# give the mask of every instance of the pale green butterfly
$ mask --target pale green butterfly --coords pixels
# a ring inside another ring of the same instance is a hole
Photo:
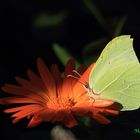
[[[140,65],[137,57],[134,51],[133,46],[133,39],[129,37],[131,36],[129,35],[124,35],[117,37],[112,40],[108,43],[95,64],[95,65],[92,69],[89,76],[89,90],[88,95],[94,99],[104,99],[113,100],[116,102],[120,103],[123,107],[121,111],[134,110],[139,108],[140,104]]]

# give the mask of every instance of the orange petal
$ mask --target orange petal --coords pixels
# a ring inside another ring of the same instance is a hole
[[[73,70],[75,70],[75,62],[73,60],[69,60],[66,65],[65,72],[65,74],[62,86],[62,90],[60,95],[63,99],[67,99],[68,97],[72,98],[73,97],[72,84],[73,78],[69,77],[66,76],[71,75],[73,75]]]
[[[78,80],[84,81],[88,83],[89,81],[89,76],[91,71],[94,66],[94,63],[90,65],[87,70],[83,73],[81,78]]]
[[[119,113],[119,111],[111,109],[105,109],[104,112],[110,115],[118,115]]]
[[[27,108],[25,111],[25,109],[18,112],[12,115],[11,117],[24,118],[30,115],[32,115],[38,112],[39,110],[40,112],[40,108],[36,108],[38,107],[34,108]]]
[[[41,103],[44,102],[42,103],[46,102],[46,100],[43,96],[43,94],[36,94],[30,91],[29,91],[26,89],[22,87],[9,84],[6,84],[2,89],[2,90],[11,94],[21,96],[30,98],[35,100]]]
[[[83,65],[82,65],[77,69],[79,70],[77,70],[79,74],[83,74],[86,70],[86,67]]]
[[[64,77],[67,77],[67,75],[72,74],[74,73],[71,71],[75,70],[75,64],[74,60],[69,60],[66,65],[65,70],[65,71],[64,75],[65,73]]]
[[[69,114],[66,114],[68,115],[64,117],[63,122],[68,128],[72,128],[73,126],[78,125],[77,121],[76,120],[70,112]]]
[[[63,81],[62,88],[62,92],[61,90],[60,97],[62,97],[64,99],[68,99],[69,97],[72,98],[73,96],[72,86],[72,82],[71,78],[65,78]],[[66,101],[65,100],[65,102],[66,102]]]
[[[61,84],[62,82],[61,73],[60,73],[58,68],[56,64],[53,64],[51,67],[51,72],[54,78],[58,84]]]
[[[24,94],[28,91],[26,90],[22,87],[9,84],[5,84],[5,85],[3,88],[2,86],[2,90],[11,94],[16,95],[20,95],[18,96],[25,95],[27,94]]]
[[[38,125],[42,122],[42,119],[38,117],[34,116],[33,116],[29,123],[27,127],[30,128],[36,127]]]
[[[6,105],[10,104],[19,103],[38,103],[38,101],[36,101],[33,99],[21,97],[15,97],[17,96],[13,97],[9,97],[1,98],[0,100],[0,104]]]
[[[92,116],[93,118],[94,119],[103,124],[107,124],[111,122],[111,121],[102,115],[98,113],[98,114]]]
[[[89,76],[90,72],[94,65],[95,64],[91,64],[87,70],[83,73],[81,77],[77,82],[73,88],[74,97],[75,95],[76,97],[78,93],[78,96],[80,94],[82,94],[88,91],[86,89],[85,91],[84,84],[88,84],[89,80]],[[82,84],[83,82],[83,86]]]
[[[46,109],[44,109],[37,113],[36,116],[40,118],[44,121],[53,121],[53,118],[54,120],[56,113],[54,112],[56,111],[48,108]]]
[[[43,81],[48,91],[47,95],[50,97],[55,98],[56,96],[56,89],[55,82],[51,74],[45,64],[42,60],[41,58],[38,58],[37,62],[38,70]]]
[[[62,85],[63,79],[62,81],[61,75],[57,66],[58,65],[53,64],[51,68],[51,72],[53,76],[57,86],[57,90],[56,94],[57,92],[57,98],[60,93],[61,95],[62,90]]]
[[[107,100],[95,99],[95,101],[93,101],[93,106],[96,107],[105,107],[110,106],[115,102],[111,100]]]
[[[39,105],[22,105],[24,106],[14,107],[9,109],[5,109],[4,112],[7,113],[11,113],[16,112],[22,110],[28,110],[26,111],[31,110],[39,110],[43,108]]]
[[[38,96],[43,98],[46,99],[48,96],[47,96],[48,92],[46,92],[46,89],[45,88],[43,88],[40,91],[38,91],[37,87],[34,87],[34,85],[31,84],[31,82],[28,81],[19,77],[16,77],[16,81],[23,86],[23,88],[24,88],[32,92],[34,92],[34,95],[33,96]],[[35,94],[36,93],[36,94]],[[46,94],[47,93],[47,94]]]
[[[32,83],[28,81],[19,77],[17,77],[15,78],[18,83],[26,89],[33,92],[38,93],[40,91],[36,90],[36,87],[33,86],[35,85],[30,84]],[[40,90],[43,91],[43,89]]]
[[[74,107],[72,108],[72,112],[75,114],[73,115],[84,116],[90,111],[91,107],[92,106],[88,106],[84,104],[78,107]]]
[[[78,68],[77,72],[81,75],[85,72],[86,68],[84,65],[82,65]],[[73,78],[72,79],[72,85],[74,86],[78,80]],[[80,75],[79,77],[76,73],[73,73],[73,76],[77,77],[77,75],[80,79]]]
[[[27,74],[32,84],[37,91],[45,91],[46,89],[44,84],[40,77],[33,72],[34,71],[29,70],[28,69]]]
[[[12,124],[13,122],[14,124],[19,122],[22,118],[16,118],[12,120]]]

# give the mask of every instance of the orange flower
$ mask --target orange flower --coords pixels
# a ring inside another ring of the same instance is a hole
[[[104,124],[111,122],[103,115],[108,114],[118,114],[118,111],[110,108],[109,107],[115,102],[107,100],[96,100],[92,103],[90,98],[86,96],[86,91],[81,83],[77,79],[67,76],[70,75],[74,75],[73,70],[75,70],[75,66],[74,61],[71,60],[67,63],[63,79],[56,65],[52,65],[50,72],[43,62],[40,58],[37,61],[38,70],[40,75],[40,77],[36,75],[33,71],[29,70],[28,69],[27,74],[30,80],[25,80],[19,77],[16,77],[16,81],[21,85],[18,86],[7,84],[2,88],[3,91],[16,96],[6,97],[0,99],[0,104],[6,105],[15,104],[20,104],[19,106],[4,110],[4,112],[8,113],[12,113],[14,114],[10,117],[14,117],[13,123],[17,122],[23,118],[27,117],[28,119],[31,118],[30,123],[29,121],[28,127],[33,127],[39,124],[44,121],[58,122],[62,122],[64,124],[68,127],[72,127],[78,124],[74,116],[90,116]],[[81,74],[83,73],[80,79],[86,83],[88,80],[89,73],[94,64],[92,64],[84,73],[82,68],[77,71]]]

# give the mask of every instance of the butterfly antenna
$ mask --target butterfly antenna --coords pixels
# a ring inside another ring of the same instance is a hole
[[[78,82],[82,84],[83,85],[85,85],[85,83],[81,81],[79,81],[79,77],[78,77],[71,75],[67,75],[67,77],[71,77],[78,80]]]
[[[72,71],[80,77],[83,75],[80,74],[75,70]]]
[[[75,79],[79,80],[79,78],[75,76],[71,75],[67,75],[67,77],[71,77]]]
[[[80,73],[75,70],[73,70],[74,73],[78,75],[79,78],[83,77],[82,76]],[[86,83],[82,78],[82,82],[86,84],[83,85],[87,85],[87,81]]]

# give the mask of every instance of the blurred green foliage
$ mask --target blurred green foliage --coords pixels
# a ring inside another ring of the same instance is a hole
[[[34,25],[35,26],[39,28],[40,27],[50,27],[57,26],[63,22],[66,17],[66,12],[62,12],[55,14],[53,14],[45,13],[44,12],[40,14],[35,18]]]
[[[81,50],[82,59],[81,60],[77,60],[76,57],[72,56],[65,47],[60,45],[57,42],[52,45],[54,52],[62,64],[65,66],[66,62],[67,64],[68,59],[72,58],[76,61],[76,65],[77,67],[81,65],[79,64],[83,64],[87,65],[87,66],[96,61],[99,56],[99,55],[109,40],[110,40],[115,37],[120,35],[122,31],[124,25],[127,18],[125,15],[121,17],[114,17],[112,18],[104,17],[99,8],[94,4],[92,0],[83,0],[83,2],[84,8],[89,12],[87,13],[93,16],[93,17],[100,26],[101,29],[106,32],[106,36],[102,36],[99,38],[95,40],[94,38],[88,44],[83,46]],[[52,13],[48,12],[48,13],[43,12],[36,16],[34,23],[34,26],[38,28],[44,28],[55,27],[61,25],[68,16],[66,15],[68,15],[67,11],[60,12],[56,13]]]
[[[88,117],[77,117],[78,122],[84,125],[84,126],[89,127],[91,122],[91,119]]]
[[[55,44],[57,43],[53,44],[53,49],[56,55],[64,66],[68,61],[68,60],[72,59],[75,60],[76,63],[76,67],[79,67],[80,66],[80,62],[79,64],[78,60],[76,60],[77,59],[73,57],[68,51],[57,44]]]
[[[77,66],[81,65],[79,64],[84,64],[88,66],[90,64],[96,61],[100,54],[103,49],[109,40],[110,40],[115,37],[120,35],[121,33],[126,20],[127,19],[126,16],[123,16],[120,18],[107,19],[108,18],[103,17],[101,12],[91,0],[83,0],[85,7],[89,12],[90,15],[91,13],[99,24],[102,29],[105,30],[106,34],[107,35],[96,40],[91,41],[91,42],[86,45],[82,47],[82,59],[80,62],[69,53],[65,48],[60,46],[61,45],[55,44],[53,45],[53,49],[56,55],[64,66],[69,58],[73,58],[76,62]],[[115,22],[115,26],[114,24]]]

